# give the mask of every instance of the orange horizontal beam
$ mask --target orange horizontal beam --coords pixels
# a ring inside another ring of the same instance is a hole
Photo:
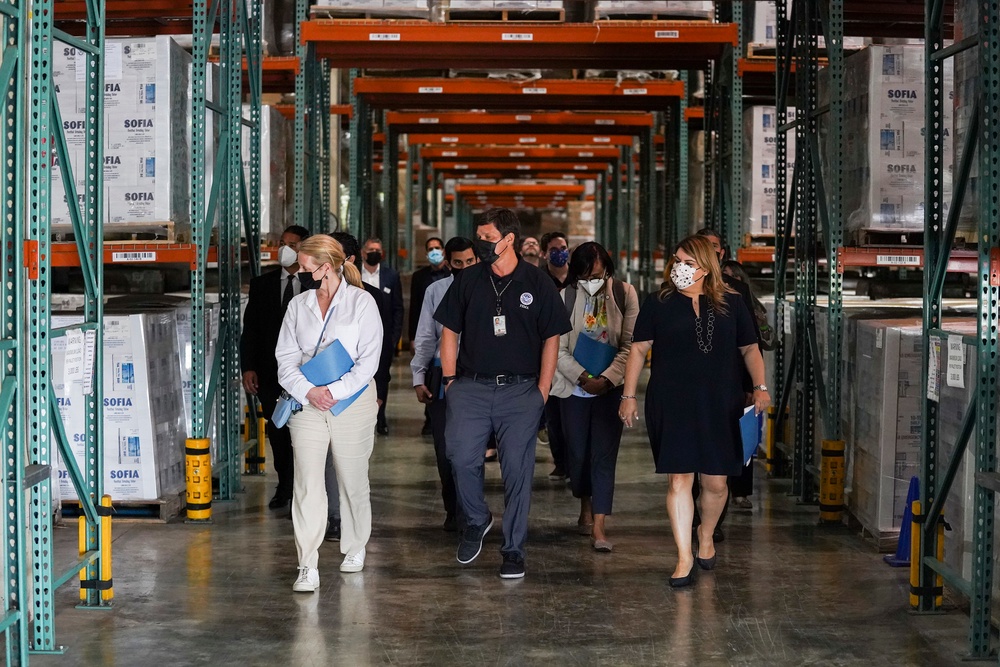
[[[196,268],[197,258],[196,246],[189,244],[157,242],[148,243],[105,243],[103,247],[103,260],[105,265],[166,264],[186,264],[193,270]],[[80,267],[80,260],[76,243],[50,243],[51,267]],[[211,264],[218,261],[217,247],[209,247],[208,260]]]
[[[456,110],[479,109],[522,109],[534,111],[548,109],[605,111],[609,109],[647,111],[662,109],[685,94],[683,81],[619,82],[613,79],[543,79],[525,82],[479,78],[458,78],[360,77],[354,81],[354,91],[374,107],[386,109],[449,109]]]
[[[685,111],[685,121],[690,122],[693,120],[704,119],[705,115],[705,111],[704,107],[688,107]]]
[[[510,179],[521,178],[533,180],[557,180],[566,181],[575,180],[579,181],[588,180],[597,180],[600,175],[590,172],[569,173],[563,172],[529,172],[521,174],[508,172],[496,172],[476,171],[472,172],[462,171],[438,171],[437,173],[445,178],[454,178],[460,180],[481,179]]]
[[[586,133],[599,128],[600,132],[610,134],[638,134],[652,127],[654,123],[653,114],[639,112],[619,113],[553,112],[509,113],[461,112],[403,112],[393,111],[387,113],[387,125],[403,133],[429,131],[432,127],[435,132],[469,131],[475,127],[488,126],[491,131],[540,132],[544,126],[559,126],[563,132]]]
[[[467,185],[463,184],[456,185],[456,193],[476,195],[484,194],[516,194],[525,195],[529,194],[560,195],[576,195],[583,194],[585,189],[583,185],[549,184],[536,184],[529,184]]]
[[[450,161],[432,162],[432,168],[453,171],[477,171],[475,170],[526,172],[561,170],[567,173],[572,172],[606,172],[609,166],[607,162],[580,162],[563,164],[548,162],[532,162],[516,163],[494,162],[468,162],[462,163]]]
[[[907,246],[890,247],[886,246],[840,247],[837,252],[838,265],[837,270],[841,273],[848,267],[922,268],[924,261],[923,247]],[[976,250],[952,250],[949,258],[947,270],[951,272],[968,273],[977,273],[979,269],[979,256]]]
[[[349,120],[353,115],[352,105],[330,105],[330,115],[334,116],[342,116]],[[280,112],[286,118],[291,119],[295,118],[295,104],[278,104],[273,107]]]
[[[600,158],[612,159],[621,157],[620,149],[607,147],[571,148],[517,147],[478,147],[456,148],[430,147],[422,148],[419,156],[426,159],[448,158],[460,160],[482,158],[501,160],[547,159],[568,159],[572,160]]]
[[[682,69],[703,68],[706,61],[721,57],[724,45],[736,45],[738,33],[736,24],[672,21],[602,21],[598,23],[434,23],[415,21],[350,20],[312,20],[301,24],[301,40],[315,45],[317,57],[327,59],[331,67],[398,69],[403,62],[409,68],[447,68],[456,67],[497,69],[527,67],[534,69],[598,68],[603,69]]]
[[[410,145],[452,145],[461,146],[507,144],[518,146],[631,146],[633,142],[631,137],[622,136],[555,134],[532,134],[528,135],[483,133],[485,134],[468,133],[447,135],[435,134],[410,134],[409,139]]]

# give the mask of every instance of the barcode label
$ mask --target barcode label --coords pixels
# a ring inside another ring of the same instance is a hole
[[[585,158],[593,157],[595,153],[588,151],[581,151],[578,153],[578,157]]]
[[[443,93],[443,87],[437,86],[422,86],[418,88],[418,93],[425,94],[438,94]]]
[[[457,157],[458,155],[458,151],[442,151],[442,156],[445,157]]]
[[[138,262],[156,262],[156,252],[112,252],[112,262],[115,263]]]
[[[574,170],[577,171],[583,171],[587,169],[587,165],[574,165]]]
[[[460,170],[466,170],[469,168],[467,164],[455,164],[453,169]]]
[[[441,142],[446,143],[456,143],[460,140],[459,139],[458,137],[452,137],[444,136],[446,137],[441,137]]]
[[[876,255],[876,264],[880,266],[888,265],[909,266],[921,266],[921,257],[917,255]]]
[[[272,259],[272,253],[268,251],[264,251],[266,252],[261,252],[261,260],[264,261],[268,261]]]
[[[525,152],[521,151],[512,151],[510,152],[509,153],[509,157],[523,157],[525,156]]]
[[[369,33],[369,41],[400,41],[400,33]]]
[[[679,31],[673,30],[656,30],[655,33],[655,39],[678,39],[680,35]]]
[[[611,138],[609,137],[593,137],[593,142],[596,143],[609,143],[611,142]]]
[[[535,87],[527,88],[522,89],[522,93],[525,94],[539,95],[543,95],[547,94],[547,88]]]
[[[537,138],[535,137],[520,137],[519,139],[519,143],[537,143]]]
[[[439,124],[439,119],[435,117],[429,117],[423,118],[418,119],[420,124]]]
[[[648,93],[648,89],[644,88],[627,88],[623,90],[623,95],[645,95]]]
[[[533,41],[533,33],[502,33],[502,41]]]
[[[531,115],[516,115],[514,119],[518,122],[529,122],[533,119]]]
[[[595,119],[595,125],[612,126],[616,124],[616,121],[613,119]]]
[[[516,165],[516,169],[519,170],[529,170],[531,169],[531,165]]]

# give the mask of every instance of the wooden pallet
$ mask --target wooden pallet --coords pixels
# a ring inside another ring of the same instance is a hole
[[[490,9],[486,10],[468,9],[453,9],[447,8],[443,10],[445,22],[539,22],[560,23],[565,21],[565,9]]]
[[[184,224],[179,225],[171,221],[163,222],[127,223],[117,223],[105,224],[103,228],[103,241],[108,242],[142,242],[161,241],[175,243],[190,242],[190,225]],[[75,233],[71,224],[53,224],[51,228],[52,240],[60,242],[74,241]]]
[[[185,498],[185,491],[174,494],[169,494],[157,500],[112,502],[112,520],[149,523],[166,523],[181,516],[186,505]],[[81,516],[83,512],[80,502],[73,500],[63,500],[62,505],[62,518],[75,518]]]
[[[410,10],[376,5],[351,7],[333,7],[321,5],[311,5],[310,10],[312,18],[321,19],[355,19],[360,20],[364,19],[387,20],[397,19],[402,20],[427,20],[430,16],[428,9],[415,9]]]

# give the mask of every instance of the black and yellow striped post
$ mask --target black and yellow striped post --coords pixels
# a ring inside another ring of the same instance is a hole
[[[841,521],[843,508],[845,477],[845,442],[841,440],[822,440],[821,457],[820,496],[819,502],[820,516],[821,522],[832,523]]]
[[[765,454],[766,458],[765,465],[765,470],[770,474],[773,470],[773,461],[776,449],[777,433],[777,417],[778,411],[776,407],[772,406],[767,409],[767,417],[765,435]]]
[[[96,589],[101,593],[102,606],[109,606],[114,597],[113,588],[112,565],[112,532],[111,528],[112,500],[110,495],[104,494],[96,510],[99,518],[100,542],[100,572],[99,579],[95,581],[87,578],[88,567],[80,570],[80,600],[86,602],[89,590]],[[79,532],[79,550],[81,558],[87,554],[87,523],[85,515],[81,515],[78,520]]]
[[[919,608],[921,595],[934,595],[934,609],[939,609],[943,604],[943,577],[939,574],[935,576],[933,585],[925,589],[920,586],[920,573],[922,566],[922,555],[923,526],[926,518],[922,515],[920,501],[913,501],[912,506],[912,514],[910,558],[910,593],[909,598],[911,607],[915,609]],[[937,523],[936,530],[937,542],[935,551],[938,562],[944,560],[944,532],[947,525],[942,512]]]
[[[210,440],[205,439],[187,439],[185,448],[186,470],[185,480],[186,484],[186,506],[188,522],[206,522],[211,520],[212,500],[212,486]]]
[[[244,472],[248,475],[266,475],[266,453],[265,444],[267,419],[260,415],[259,406],[248,404],[244,410],[243,443],[250,442],[252,432],[251,425],[256,425],[256,446],[245,450],[244,460],[245,466]]]

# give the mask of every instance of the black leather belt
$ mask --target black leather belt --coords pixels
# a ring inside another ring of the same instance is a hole
[[[501,386],[526,382],[533,382],[537,381],[538,375],[534,374],[519,375],[515,374],[502,374],[498,375],[486,374],[480,374],[462,371],[462,377],[468,378],[479,383]]]

